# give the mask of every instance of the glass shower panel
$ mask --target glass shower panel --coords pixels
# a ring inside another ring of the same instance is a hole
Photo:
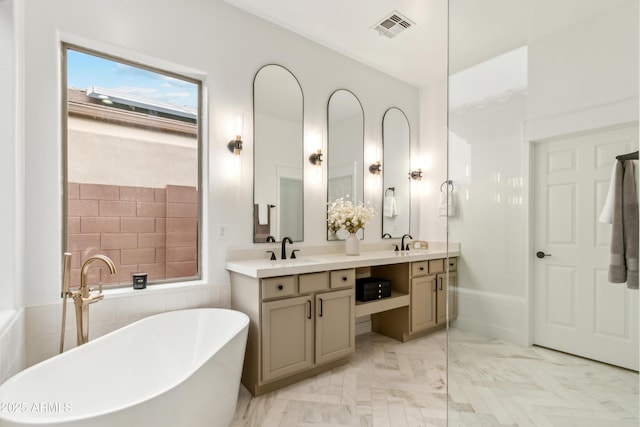
[[[597,223],[616,156],[638,149],[638,1],[631,1],[467,0],[449,0],[448,179],[453,183],[457,213],[448,217],[448,241],[462,244],[457,267],[458,286],[450,288],[449,301],[457,301],[457,317],[448,328],[448,425],[568,425],[581,421],[615,425],[638,422],[638,291],[607,280],[611,225]],[[602,355],[601,348],[627,348],[630,353],[624,362]],[[600,382],[593,377],[608,377],[612,381]]]

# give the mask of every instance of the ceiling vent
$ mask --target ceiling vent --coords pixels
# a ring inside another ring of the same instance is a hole
[[[379,35],[383,35],[389,38],[393,38],[400,33],[414,25],[415,23],[403,15],[396,11],[394,11],[382,19],[372,28],[378,31]]]

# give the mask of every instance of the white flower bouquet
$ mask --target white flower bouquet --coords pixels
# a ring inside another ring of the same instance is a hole
[[[339,198],[329,204],[327,221],[329,231],[336,232],[341,229],[345,229],[350,234],[356,233],[359,229],[363,229],[372,218],[374,213],[372,208],[366,206],[362,203],[355,205],[350,201]]]

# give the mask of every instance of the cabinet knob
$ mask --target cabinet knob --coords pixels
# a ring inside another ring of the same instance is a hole
[[[284,288],[282,284],[279,284],[278,286],[278,290],[283,290],[283,288]]]
[[[347,277],[345,276],[343,276],[342,279],[343,281],[347,281]]]
[[[422,271],[424,270],[424,267],[419,267],[419,270]]]

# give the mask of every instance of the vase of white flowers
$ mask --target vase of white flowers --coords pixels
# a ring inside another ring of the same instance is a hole
[[[350,201],[340,198],[330,203],[328,211],[328,227],[329,231],[334,233],[342,229],[348,232],[349,234],[345,242],[346,255],[359,255],[359,240],[355,233],[359,230],[365,228],[366,224],[370,221],[373,216],[373,210],[362,203],[355,205]]]

